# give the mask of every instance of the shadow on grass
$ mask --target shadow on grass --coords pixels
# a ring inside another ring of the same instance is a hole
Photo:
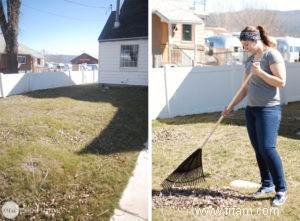
[[[287,105],[282,105],[282,118],[279,133],[280,136],[283,136],[288,138],[300,140],[300,135],[295,134],[300,131],[300,102],[292,102]],[[182,116],[166,119],[158,119],[159,122],[166,124],[174,125],[178,125],[198,123],[216,123],[220,116],[221,112],[214,113],[208,113],[193,115]],[[244,109],[239,110],[234,112],[222,120],[221,124],[230,125],[245,126]]]
[[[117,152],[134,151],[144,149],[144,144],[147,139],[148,131],[148,88],[146,87],[117,86],[108,88],[104,88],[99,85],[91,84],[93,85],[85,85],[66,87],[51,89],[51,93],[49,90],[42,90],[24,94],[30,97],[37,98],[51,98],[66,97],[82,101],[95,102],[100,104],[103,103],[109,103],[118,108],[117,112],[107,126],[98,136],[94,138],[92,142],[82,149],[78,154],[85,154],[89,153],[106,155],[107,154],[112,154]]]

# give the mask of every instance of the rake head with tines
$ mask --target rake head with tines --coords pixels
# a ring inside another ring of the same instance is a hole
[[[205,181],[202,164],[202,150],[203,149],[199,148],[193,153],[178,166],[160,185],[164,188],[179,187],[186,186],[192,186],[204,181]]]

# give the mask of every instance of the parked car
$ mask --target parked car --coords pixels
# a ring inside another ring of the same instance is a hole
[[[290,37],[281,37],[283,38],[278,38],[276,39],[277,43],[277,48],[281,53],[285,61],[289,62],[293,62],[300,61],[300,38]]]
[[[217,63],[220,65],[228,65],[234,63],[241,63],[243,60],[243,50],[242,45],[239,39],[229,34],[221,34],[213,36],[212,36],[205,38],[206,47],[208,52],[208,56],[213,56],[217,59]]]
[[[45,65],[45,69],[49,71],[54,71],[54,65],[51,63],[46,62]]]
[[[64,70],[72,70],[72,64],[67,63],[65,64],[64,65]]]

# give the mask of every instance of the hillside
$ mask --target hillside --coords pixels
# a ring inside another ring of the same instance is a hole
[[[46,54],[45,57],[45,62],[61,63],[70,63],[70,61],[74,58],[78,56],[76,55],[60,55]]]
[[[221,13],[211,13],[208,18],[205,22],[206,27],[223,27],[232,32],[236,32],[242,30],[246,26],[251,25],[255,26],[260,25],[265,27],[271,35],[276,36],[289,36],[300,37],[300,28],[299,24],[300,16],[300,10],[290,11],[281,11],[263,10],[249,9],[249,10]]]
[[[279,11],[277,15],[279,19],[279,20],[283,21],[284,25],[286,29],[287,35],[293,36],[296,37],[300,37],[300,27],[299,23],[300,19],[300,10],[295,10],[297,11],[286,11],[288,12]]]

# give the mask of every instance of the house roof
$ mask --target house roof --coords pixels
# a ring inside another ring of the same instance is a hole
[[[73,64],[79,64],[86,63],[91,64],[89,63],[94,64],[94,63],[96,64],[98,63],[98,59],[95,58],[89,55],[89,54],[84,53],[76,57],[70,61]]]
[[[183,2],[172,0],[152,0],[152,13],[153,13],[160,17],[163,22],[177,24],[202,24],[203,20],[196,15],[189,5]]]
[[[24,45],[19,43],[18,52],[18,54],[31,55],[33,57],[39,58],[43,58],[44,56],[40,53]],[[4,54],[6,53],[5,50],[6,44],[4,39],[3,34],[0,33],[0,54]]]
[[[114,26],[116,11],[113,11],[110,15],[98,39],[99,42],[117,40],[121,39],[148,38],[148,0],[124,0],[123,4],[120,11],[119,19],[120,25],[118,28],[114,28]]]

